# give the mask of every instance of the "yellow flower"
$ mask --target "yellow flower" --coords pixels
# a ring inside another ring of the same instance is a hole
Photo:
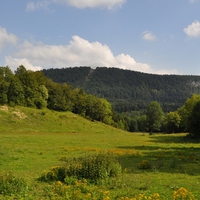
[[[174,200],[182,199],[180,200],[188,198],[191,200],[195,200],[195,199],[192,193],[186,190],[185,188],[181,187],[181,188],[174,192],[173,199]]]
[[[109,198],[108,196],[103,199],[104,200],[110,200],[110,196]]]

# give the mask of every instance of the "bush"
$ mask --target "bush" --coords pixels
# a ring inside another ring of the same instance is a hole
[[[96,183],[100,180],[103,180],[111,177],[115,177],[119,175],[121,172],[121,166],[113,156],[107,153],[101,153],[97,155],[90,155],[80,158],[73,159],[66,161],[66,162],[63,166],[53,167],[52,167],[50,171],[44,171],[43,175],[39,178],[39,180],[44,181],[59,181],[64,182],[64,180],[69,181],[68,177],[72,177],[76,179],[87,179],[91,182]]]
[[[0,174],[0,195],[6,195],[10,196],[14,194],[20,195],[24,195],[27,189],[27,185],[24,179],[15,177],[12,173],[9,172],[9,173]]]
[[[42,175],[39,179],[41,181],[49,182],[56,181],[61,181],[63,182],[66,176],[66,171],[65,167],[61,166],[55,166],[53,167],[48,171],[45,170]]]
[[[81,161],[82,163],[82,167],[79,174],[80,178],[83,178],[91,180],[92,182],[96,182],[99,180],[101,180],[112,177],[115,177],[121,173],[121,167],[119,163],[115,160],[113,156],[108,154],[102,153],[99,154],[95,156],[90,156],[86,157]]]

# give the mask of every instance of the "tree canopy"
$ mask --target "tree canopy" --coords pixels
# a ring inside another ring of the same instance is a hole
[[[154,101],[152,102],[148,105],[146,114],[147,118],[147,124],[149,132],[152,133],[154,131],[159,131],[162,125],[163,119],[164,114],[160,105],[157,101]]]
[[[46,108],[59,111],[71,111],[75,113],[91,119],[101,121],[113,125],[112,114],[112,106],[107,100],[103,98],[99,98],[90,94],[88,94],[81,89],[74,89],[71,85],[64,83],[61,84],[53,82],[52,80],[44,76],[44,75],[41,71],[35,72],[28,70],[22,65],[20,65],[13,74],[9,67],[0,67],[0,105],[7,104],[13,106],[20,105],[30,107],[34,107],[39,109]]]

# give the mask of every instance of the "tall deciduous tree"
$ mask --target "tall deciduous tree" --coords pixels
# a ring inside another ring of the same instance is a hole
[[[24,91],[21,83],[17,76],[14,75],[12,71],[11,71],[9,67],[5,67],[5,79],[9,84],[8,90],[7,92],[8,104],[11,105],[24,105],[25,99],[24,95]]]
[[[200,102],[200,95],[196,94],[195,94],[190,98],[188,98],[183,106],[179,109],[178,108],[178,112],[181,118],[181,124],[180,124],[182,128],[184,131],[188,131],[189,125],[189,116],[191,116],[192,111],[195,105],[199,100]]]
[[[146,116],[147,114],[147,124],[149,132],[152,133],[154,131],[159,131],[162,125],[163,119],[163,115],[164,117],[163,111],[160,105],[157,101],[155,101],[151,102],[148,106]]]
[[[181,119],[178,113],[179,112],[171,112],[167,113],[167,114],[165,118],[165,123],[166,131],[170,133],[176,132],[180,131],[179,130]]]
[[[189,123],[188,122],[189,127],[188,125],[189,132],[192,136],[196,138],[200,138],[200,101],[198,101],[194,106],[190,115],[188,119]]]
[[[5,79],[5,69],[4,67],[0,67],[0,104],[7,104],[8,102],[7,94],[9,86],[9,81],[8,83]]]

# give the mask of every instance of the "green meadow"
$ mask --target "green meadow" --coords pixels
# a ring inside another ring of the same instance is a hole
[[[77,200],[82,199],[104,200],[108,199],[129,200],[133,199],[137,200],[150,199],[154,200],[191,199],[200,199],[200,144],[194,141],[190,141],[185,138],[186,134],[156,134],[150,135],[147,133],[129,133],[106,125],[95,121],[93,122],[83,118],[70,112],[57,112],[46,109],[39,110],[30,108],[0,106],[0,199],[73,199]],[[100,181],[94,184],[85,179],[79,180],[74,177],[64,182],[58,181],[42,181],[38,178],[53,168],[64,165],[71,160],[100,154],[103,153],[116,158],[121,167],[121,173],[114,177]],[[178,191],[177,196],[173,196],[176,191]]]

